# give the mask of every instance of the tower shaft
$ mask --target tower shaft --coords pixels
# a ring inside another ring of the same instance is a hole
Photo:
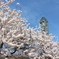
[[[45,17],[42,17],[40,20],[40,25],[42,33],[43,31],[47,33],[45,34],[49,34],[48,23],[48,22]]]

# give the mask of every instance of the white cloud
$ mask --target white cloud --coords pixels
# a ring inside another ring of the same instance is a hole
[[[20,3],[16,3],[16,5],[20,5]]]

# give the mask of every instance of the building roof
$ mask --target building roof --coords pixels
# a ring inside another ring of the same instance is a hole
[[[40,24],[42,21],[48,22],[46,18],[44,17],[43,16],[40,20]]]

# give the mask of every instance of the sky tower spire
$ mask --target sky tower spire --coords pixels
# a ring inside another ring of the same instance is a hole
[[[41,18],[39,24],[40,22],[41,31],[43,31],[47,33],[48,34],[49,34],[48,23],[47,19],[44,17]]]

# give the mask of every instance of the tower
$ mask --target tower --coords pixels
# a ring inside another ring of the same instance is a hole
[[[43,17],[40,19],[40,23],[41,31],[43,31],[47,33],[45,34],[49,34],[48,26],[48,22],[45,17]]]

